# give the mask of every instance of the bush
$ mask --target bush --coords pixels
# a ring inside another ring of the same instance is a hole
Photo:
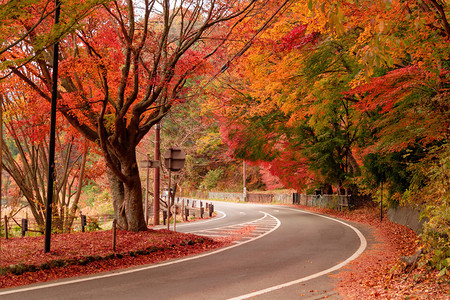
[[[426,215],[430,217],[429,222],[426,223],[424,227],[424,231],[421,236],[423,242],[425,247],[425,258],[427,263],[432,267],[440,271],[440,275],[444,275],[449,274],[450,268],[450,244],[449,240],[450,234],[450,209],[448,203],[445,203],[448,205],[442,205],[434,207],[427,207],[426,211]]]
[[[224,174],[224,170],[222,168],[218,168],[214,170],[210,170],[205,176],[201,184],[200,183],[200,188],[208,190],[215,187]]]
[[[89,217],[87,223],[86,230],[89,231],[93,231],[100,230],[101,228],[97,219]]]

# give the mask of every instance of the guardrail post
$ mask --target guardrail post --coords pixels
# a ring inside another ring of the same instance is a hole
[[[209,205],[209,215],[211,218],[214,210],[214,206],[211,202]]]

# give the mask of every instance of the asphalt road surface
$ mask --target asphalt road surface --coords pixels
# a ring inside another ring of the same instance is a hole
[[[361,254],[367,246],[367,241],[361,232],[354,226],[332,218],[282,206],[245,204],[214,202],[217,217],[203,221],[177,225],[177,231],[189,232],[212,237],[225,236],[238,229],[249,226],[254,229],[252,235],[235,242],[229,247],[190,257],[167,261],[162,263],[106,273],[27,286],[19,288],[0,290],[0,299],[172,299],[323,299],[337,299],[341,297],[333,290],[336,280],[331,275]]]

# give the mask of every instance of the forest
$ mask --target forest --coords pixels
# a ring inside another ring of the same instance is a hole
[[[450,151],[448,143],[450,131],[450,43],[449,4],[441,0],[322,0],[280,1],[276,0],[218,1],[156,1],[62,0],[60,23],[54,22],[55,2],[48,0],[5,0],[0,2],[0,96],[2,112],[2,200],[14,213],[26,206],[39,226],[44,227],[49,144],[50,110],[55,49],[59,57],[59,75],[57,85],[57,117],[53,215],[55,230],[70,232],[75,218],[85,203],[108,205],[121,227],[132,232],[146,229],[143,210],[145,171],[140,162],[154,153],[154,126],[161,123],[162,148],[182,147],[187,155],[186,167],[180,178],[180,193],[202,191],[242,191],[242,163],[248,164],[248,189],[255,190],[289,189],[306,194],[319,190],[324,194],[350,194],[379,203],[382,198],[391,206],[409,206],[421,211],[426,223],[421,239],[429,262],[444,275],[450,269],[450,191]]]

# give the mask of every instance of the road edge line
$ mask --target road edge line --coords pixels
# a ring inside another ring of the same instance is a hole
[[[280,208],[289,210],[300,211],[304,213],[315,215],[335,221],[349,227],[356,233],[360,240],[360,246],[355,253],[344,261],[332,267],[325,270],[302,278],[281,284],[257,291],[227,299],[230,300],[237,300],[246,299],[264,294],[287,287],[307,281],[311,280],[330,273],[339,269],[343,267],[361,255],[365,250],[367,246],[367,241],[363,234],[356,228],[352,225],[348,224],[341,220],[327,216],[299,209],[280,207]]]
[[[187,257],[179,259],[170,260],[166,262],[158,263],[141,267],[135,267],[131,269],[122,270],[116,271],[111,271],[111,273],[100,275],[85,275],[88,277],[79,278],[71,280],[72,279],[60,279],[65,281],[50,283],[40,283],[36,286],[21,288],[11,288],[11,290],[5,291],[0,291],[0,296],[36,290],[61,286],[94,280],[113,277],[128,274],[134,273],[170,265],[201,258],[220,253],[248,243],[252,242],[261,238],[269,234],[278,229],[281,224],[279,219],[270,214],[261,211],[265,216],[261,218],[263,218],[268,215],[275,219],[277,221],[277,225],[269,231],[261,235],[254,238],[237,244],[233,244],[229,246],[201,254]]]

